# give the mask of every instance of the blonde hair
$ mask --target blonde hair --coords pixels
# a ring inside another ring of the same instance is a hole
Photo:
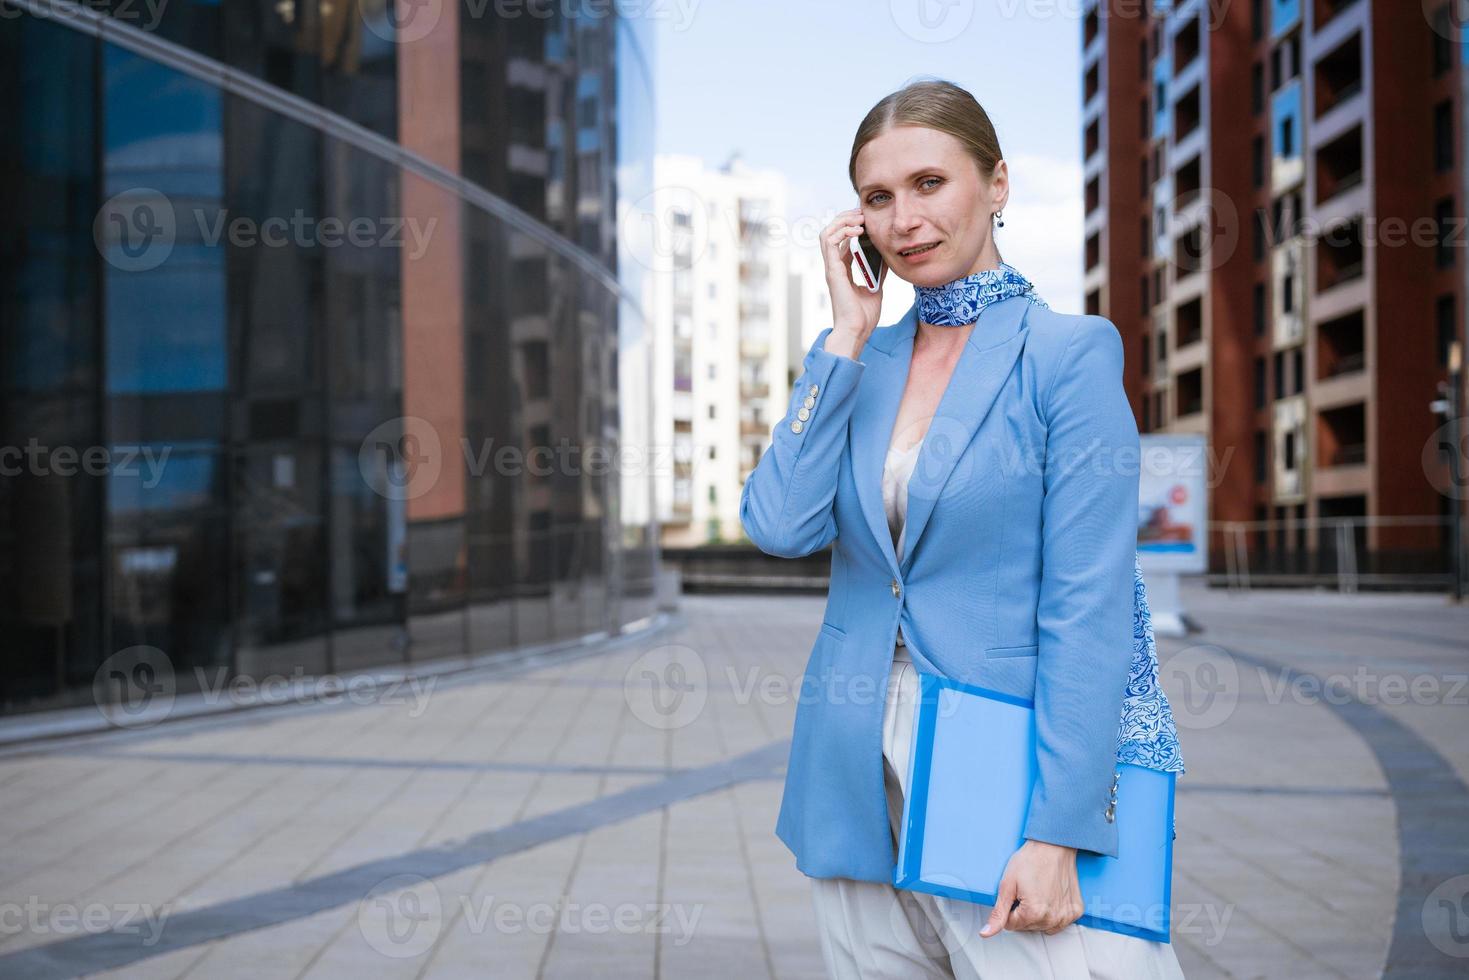
[[[1002,154],[994,127],[986,111],[967,90],[949,81],[938,79],[927,79],[911,82],[880,100],[866,115],[857,129],[849,160],[849,178],[856,191],[855,164],[859,153],[866,144],[892,127],[903,125],[922,126],[947,133],[958,139],[975,161],[984,180],[991,180]]]

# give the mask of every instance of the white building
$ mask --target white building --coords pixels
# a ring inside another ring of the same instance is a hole
[[[658,276],[653,307],[653,439],[657,453],[656,497],[664,544],[685,546],[744,539],[738,511],[743,481],[759,460],[775,423],[785,414],[790,378],[785,178],[777,172],[750,169],[735,158],[715,170],[696,157],[665,154],[655,162],[655,232],[665,237],[657,253],[668,274]]]

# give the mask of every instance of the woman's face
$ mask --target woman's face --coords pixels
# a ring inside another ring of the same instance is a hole
[[[1009,192],[1005,161],[998,162],[991,181],[984,181],[977,163],[958,139],[944,132],[921,126],[899,125],[870,140],[859,152],[854,170],[865,230],[894,274],[915,285],[938,286],[999,263],[992,241],[991,213],[1002,209]],[[935,247],[906,256],[904,252],[925,244]]]

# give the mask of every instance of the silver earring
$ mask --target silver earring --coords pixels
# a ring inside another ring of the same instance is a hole
[[[1003,220],[1003,210],[996,212],[994,216],[998,221],[998,227],[1004,227],[1005,222]]]

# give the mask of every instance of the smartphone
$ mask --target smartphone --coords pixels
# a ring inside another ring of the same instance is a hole
[[[849,240],[851,252],[868,291],[872,293],[878,293],[882,276],[883,262],[881,255],[865,232]]]

